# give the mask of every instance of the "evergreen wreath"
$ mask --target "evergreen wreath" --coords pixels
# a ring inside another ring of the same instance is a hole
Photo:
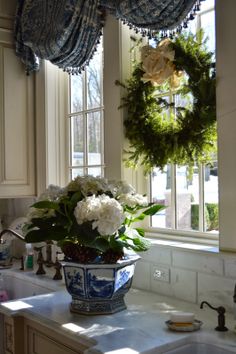
[[[195,36],[189,33],[180,35],[173,40],[167,39],[160,42],[156,48],[148,46],[142,47],[142,59],[135,67],[130,79],[124,84],[116,82],[126,89],[126,95],[122,98],[123,102],[121,107],[125,107],[127,113],[124,120],[125,134],[130,142],[130,149],[125,163],[130,167],[136,167],[140,162],[144,167],[146,173],[150,172],[153,167],[159,167],[162,171],[166,164],[171,163],[193,167],[194,163],[210,163],[216,150],[216,97],[215,66],[213,60],[213,54],[207,50],[206,42],[203,38],[203,32],[199,31]],[[174,102],[168,102],[163,93],[171,91],[186,102],[180,107]],[[160,68],[164,62],[164,68]]]

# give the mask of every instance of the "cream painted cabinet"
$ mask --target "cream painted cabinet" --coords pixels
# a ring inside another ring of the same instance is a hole
[[[82,354],[89,347],[74,341],[71,337],[70,339],[60,334],[55,331],[31,320],[25,319],[24,323],[25,331],[25,350],[24,354],[43,354],[47,353],[54,354]]]
[[[15,10],[15,1],[4,0],[0,0],[0,198],[31,196],[36,195],[35,170],[36,169],[35,162],[35,79],[34,75],[27,76],[24,70],[24,66],[15,54],[12,29]]]
[[[17,317],[12,317],[4,316],[3,325],[3,353],[6,354],[25,354],[24,351],[24,319],[25,318],[16,316]]]
[[[3,336],[3,354],[83,354],[85,350],[89,348],[88,342],[80,343],[71,337],[69,338],[58,332],[35,321],[19,316],[18,315],[11,317],[4,315]],[[0,352],[2,354],[1,347]]]

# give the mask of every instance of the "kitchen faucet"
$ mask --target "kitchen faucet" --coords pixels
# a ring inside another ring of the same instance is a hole
[[[37,262],[39,266],[39,268],[36,274],[45,274],[45,272],[42,267],[43,263],[44,264],[49,267],[54,266],[56,270],[56,273],[53,278],[54,280],[58,280],[62,279],[62,276],[60,271],[62,267],[59,261],[58,262],[58,258],[56,255],[56,261],[54,262],[53,263],[51,258],[52,254],[51,250],[52,244],[51,242],[46,242],[47,251],[46,249],[47,256],[47,260],[45,261],[43,260],[42,251],[41,253],[42,247],[35,247],[34,249],[39,252],[39,256]],[[2,237],[5,233],[9,233],[24,242],[26,242],[24,236],[23,236],[17,232],[9,228],[5,229],[0,232],[0,244],[4,242],[2,242]],[[20,270],[24,270],[24,266],[23,257],[21,257],[21,261],[22,261]],[[57,252],[57,256],[59,253],[61,252]],[[12,257],[13,260],[16,257]]]
[[[2,241],[2,237],[5,233],[9,233],[16,237],[22,241],[26,242],[25,241],[25,240],[23,236],[17,232],[9,228],[10,229],[5,229],[0,232],[0,243],[4,243]]]
[[[228,329],[229,328],[225,327],[225,311],[226,311],[224,307],[223,306],[215,307],[214,307],[207,302],[206,301],[202,301],[200,305],[201,310],[202,309],[204,304],[208,305],[210,308],[218,312],[218,326],[214,329],[217,331],[227,331]]]
[[[5,229],[0,232],[0,244],[2,244],[4,243],[2,239],[2,236],[6,233],[8,233],[16,237],[22,241],[26,242],[25,241],[25,240],[23,236],[15,231],[9,228],[10,229]],[[24,270],[24,260],[22,255],[21,257],[17,258],[19,257],[11,257],[9,262],[11,263],[7,264],[9,263],[4,264],[8,266],[11,264],[12,264],[12,260],[15,259],[20,259],[21,261],[21,266],[20,270]]]

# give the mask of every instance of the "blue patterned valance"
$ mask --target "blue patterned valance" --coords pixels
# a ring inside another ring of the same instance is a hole
[[[15,23],[15,29],[16,51],[17,55],[21,57],[22,61],[26,64],[27,72],[37,70],[39,63],[38,58],[47,59],[66,71],[73,72],[81,69],[88,63],[92,56],[101,35],[101,30],[104,23],[104,17],[99,5],[99,0],[22,0],[18,0],[18,5]]]
[[[76,73],[85,67],[92,57],[97,44],[101,35],[101,31],[105,20],[105,12],[109,12],[119,19],[140,31],[145,35],[152,35],[157,32],[162,31],[166,37],[167,29],[170,34],[170,30],[175,29],[179,32],[182,27],[186,27],[189,20],[193,18],[195,14],[199,9],[201,0],[58,0],[18,0],[15,24],[15,30],[16,52],[25,64],[27,73],[39,69],[39,58],[49,60],[54,64],[66,71],[70,73]]]

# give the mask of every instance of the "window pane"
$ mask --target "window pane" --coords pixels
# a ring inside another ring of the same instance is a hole
[[[83,74],[79,74],[81,75],[71,75],[70,79],[71,81],[71,107],[70,109],[71,113],[74,113],[82,111],[84,109],[83,104]]]
[[[199,230],[199,170],[197,166],[194,167],[193,175],[191,178],[188,174],[188,170],[186,166],[176,167],[176,185],[177,201],[176,199],[177,207],[177,228],[184,230]]]
[[[102,113],[100,112],[92,112],[88,114],[88,164],[91,165],[100,165],[101,163],[101,117]]]
[[[191,194],[189,190],[188,191],[187,173],[187,169],[184,165],[184,167],[177,167],[176,170],[176,181],[177,201],[176,199],[177,207],[177,228],[185,230],[186,229],[190,229],[191,223]]]
[[[70,137],[69,141],[70,151],[70,161],[69,166],[70,178],[74,178],[78,175],[85,175],[90,174],[96,176],[104,176],[104,143],[103,104],[103,43],[101,42],[97,48],[97,50],[89,64],[80,75],[72,75],[70,78],[70,89],[69,93],[70,111],[69,115],[70,125]]]
[[[103,60],[102,55],[102,45],[101,42],[96,53],[90,63],[88,68],[87,69],[87,109],[95,108],[101,106],[102,104],[102,64]]]
[[[207,45],[208,49],[214,53],[215,51],[215,15],[214,11],[210,11],[201,15],[201,26],[204,30],[204,36],[208,38]]]
[[[168,206],[166,209],[158,213],[152,217],[152,227],[171,228],[172,226],[171,202],[171,174],[170,167],[168,164],[165,168],[163,172],[156,168],[153,170],[151,183],[152,187],[152,201],[156,203]]]
[[[79,168],[77,169],[72,169],[71,172],[71,179],[73,179],[78,176],[82,176],[86,173],[84,173],[84,169],[83,168]]]
[[[212,231],[210,232],[218,231],[219,229],[218,210],[218,171],[217,162],[213,162],[213,166],[205,166],[205,207],[206,231]]]
[[[84,164],[84,124],[83,115],[80,115],[69,118],[71,119],[71,165],[74,166],[80,166]]]
[[[103,176],[102,169],[101,167],[96,167],[92,168],[88,168],[88,174],[94,176],[94,177]]]

